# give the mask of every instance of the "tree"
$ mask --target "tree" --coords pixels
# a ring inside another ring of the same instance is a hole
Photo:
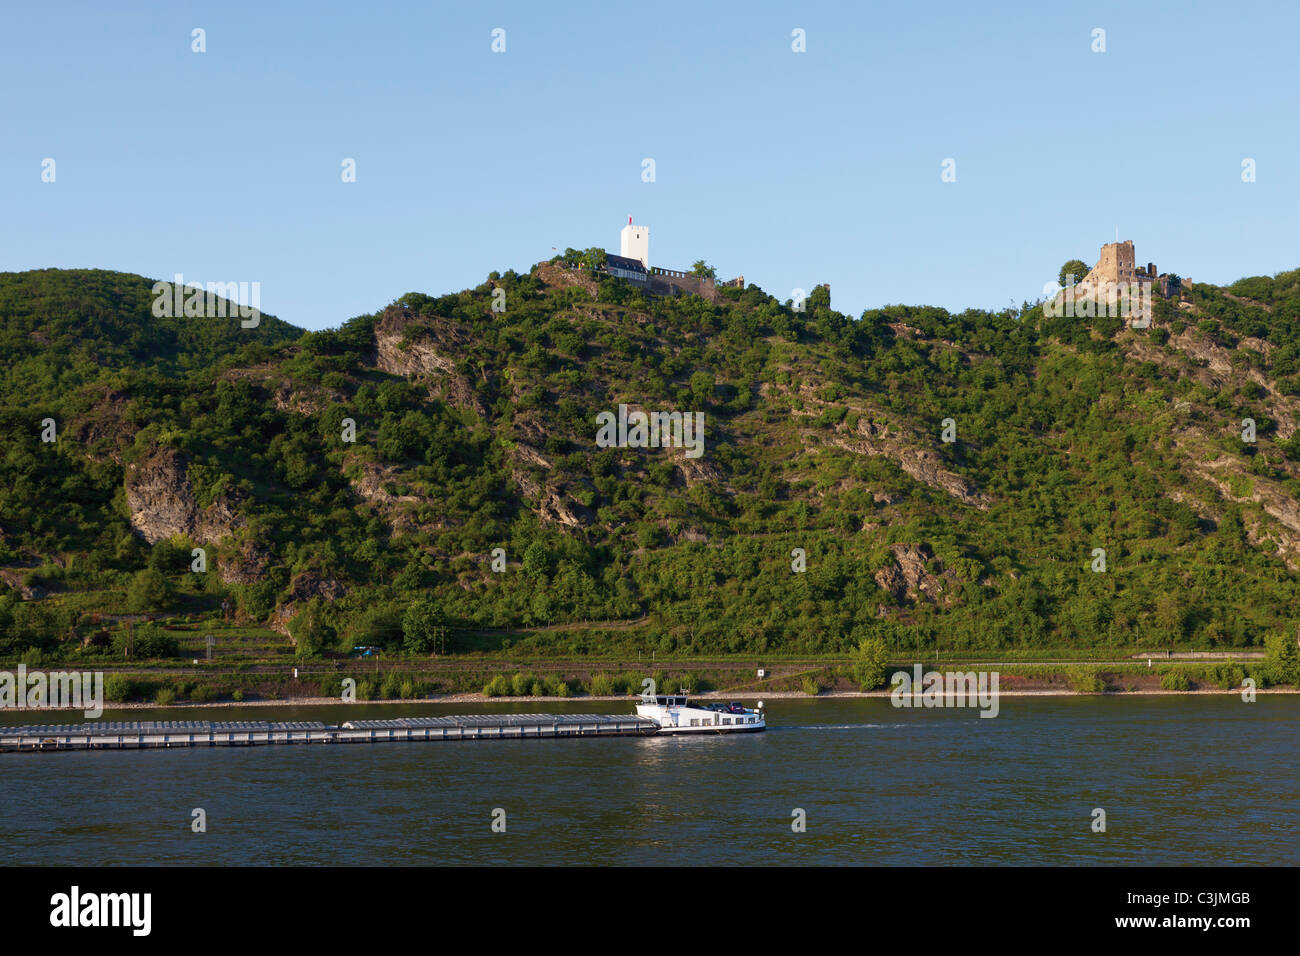
[[[1059,284],[1066,287],[1068,277],[1073,276],[1075,285],[1084,279],[1090,270],[1088,266],[1083,261],[1076,259],[1066,261],[1061,268],[1059,275]]]
[[[854,680],[859,684],[862,691],[870,691],[883,684],[885,680],[888,657],[886,646],[881,638],[863,638],[853,655],[852,675]]]
[[[406,651],[413,654],[446,653],[447,631],[444,618],[438,606],[430,598],[423,598],[411,604],[402,617],[403,646]]]
[[[311,657],[316,656],[336,639],[336,633],[326,616],[326,605],[320,597],[313,597],[289,622],[288,629],[297,646],[297,652],[300,657]]]
[[[596,247],[592,247],[585,250],[582,254],[582,263],[585,267],[594,271],[598,270],[605,265],[607,256],[604,250]]]
[[[710,402],[715,394],[716,386],[716,380],[713,374],[703,370],[699,370],[693,373],[689,381],[689,385],[693,398],[698,405],[704,405]]]
[[[1300,648],[1295,637],[1287,634],[1281,634],[1266,640],[1267,653],[1265,669],[1270,682],[1300,686]]]
[[[692,265],[691,274],[698,277],[712,279],[716,279],[716,269],[705,262],[706,261],[702,259],[697,261]]]
[[[125,630],[118,631],[113,637],[112,646],[114,653],[125,659],[137,660],[174,657],[179,654],[179,642],[176,637],[168,634],[155,624],[144,623],[134,627],[129,633]]]
[[[128,588],[127,595],[128,605],[132,611],[144,612],[162,609],[171,604],[171,589],[165,576],[155,568],[146,568],[135,576]]]

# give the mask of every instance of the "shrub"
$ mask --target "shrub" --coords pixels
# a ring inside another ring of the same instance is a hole
[[[613,675],[602,673],[593,675],[590,682],[590,694],[593,696],[613,696],[615,693],[615,685]]]
[[[818,681],[813,676],[807,675],[802,678],[802,688],[805,694],[809,696],[816,696],[821,692],[822,688]]]
[[[336,639],[336,631],[327,618],[328,614],[327,607],[320,597],[313,597],[307,603],[304,608],[292,618],[288,625],[288,629],[297,646],[297,652],[300,657],[315,657]]]
[[[110,674],[105,677],[104,688],[105,698],[110,701],[123,702],[132,700],[139,693],[135,682],[120,674]]]
[[[1289,635],[1275,635],[1266,641],[1267,655],[1265,661],[1265,669],[1270,683],[1300,686],[1300,650],[1294,637]]]
[[[322,678],[320,685],[320,692],[323,697],[341,698],[343,687],[341,678],[337,676],[332,675]]]
[[[169,687],[162,687],[158,689],[155,698],[155,702],[161,706],[166,706],[170,705],[174,702],[176,695],[175,689]]]
[[[1104,683],[1099,674],[1090,669],[1081,667],[1073,667],[1066,670],[1066,681],[1074,692],[1084,694],[1092,694],[1104,692]]]
[[[231,699],[236,702],[242,702],[245,696],[242,689],[235,689],[231,695]]]
[[[488,697],[509,696],[512,690],[512,682],[503,675],[497,675],[490,680],[483,689],[483,694]]]
[[[166,577],[157,569],[151,567],[138,572],[127,589],[127,603],[131,611],[141,612],[159,610],[169,606],[172,600],[172,592]]]
[[[206,703],[214,701],[217,696],[215,689],[209,685],[202,684],[195,687],[188,695],[190,700],[197,703]]]
[[[1161,686],[1163,690],[1178,691],[1186,691],[1191,689],[1191,683],[1187,675],[1181,670],[1170,670],[1162,675],[1161,680]]]
[[[124,659],[138,660],[142,659],[176,657],[179,653],[179,644],[177,638],[166,633],[155,624],[144,623],[127,630],[123,629],[116,632],[112,640],[112,645],[114,653]],[[130,653],[128,657],[128,641],[130,646]]]
[[[612,693],[617,694],[629,694],[634,692],[634,689],[639,692],[640,687],[640,683],[631,675],[621,673],[614,676],[612,680]]]
[[[1241,667],[1231,664],[1223,664],[1213,668],[1210,680],[1219,687],[1225,689],[1233,689],[1241,686],[1245,678],[1245,672]]]
[[[884,683],[887,663],[887,650],[883,640],[876,638],[863,638],[853,655],[852,676],[864,692],[873,690]]]

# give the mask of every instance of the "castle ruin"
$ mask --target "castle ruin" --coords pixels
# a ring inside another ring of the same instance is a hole
[[[1101,247],[1099,260],[1077,287],[1076,295],[1099,299],[1112,295],[1114,289],[1128,289],[1136,285],[1151,285],[1153,290],[1166,298],[1178,290],[1181,284],[1178,278],[1167,273],[1158,273],[1155,263],[1149,262],[1143,268],[1137,265],[1133,240],[1119,242],[1105,244]]]

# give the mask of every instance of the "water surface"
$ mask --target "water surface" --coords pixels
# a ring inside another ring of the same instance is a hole
[[[0,755],[0,819],[10,864],[724,864],[1300,864],[1300,697],[1290,694],[1244,704],[1237,697],[1003,698],[997,719],[980,719],[976,710],[895,710],[886,699],[768,701],[769,732],[734,736],[455,742]],[[630,702],[339,707],[108,712],[104,719],[309,719],[332,723],[356,717],[477,712],[631,712]],[[207,811],[208,832],[190,832],[191,810]],[[1106,810],[1106,833],[1092,832],[1093,809]],[[791,832],[794,809],[806,812],[806,833]],[[506,833],[490,829],[496,808],[505,811]],[[4,724],[46,722],[9,711]]]

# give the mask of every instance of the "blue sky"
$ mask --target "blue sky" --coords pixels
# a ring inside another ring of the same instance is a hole
[[[628,214],[650,227],[652,264],[684,269],[700,257],[785,299],[794,288],[830,282],[834,307],[853,314],[891,302],[996,308],[1036,297],[1068,257],[1095,261],[1101,243],[1131,237],[1140,260],[1200,281],[1223,282],[1300,267],[1298,4],[1230,3],[1002,4],[718,3],[66,3],[8,4],[0,37],[0,270],[85,266],[201,281],[260,281],[263,310],[308,328],[332,327],[414,290],[436,295],[481,283],[492,269],[525,269],[564,246],[617,248]],[[191,53],[192,28],[206,29],[207,53]],[[357,183],[341,182],[342,159],[356,159]],[[956,183],[940,182],[943,159],[956,160]],[[806,30],[807,53],[791,52],[793,29]],[[1257,182],[1242,183],[1242,159],[1255,159]],[[56,160],[56,182],[41,182],[42,159]],[[1093,28],[1106,29],[1106,53],[1093,53]],[[495,27],[506,30],[506,52],[490,51]],[[642,159],[655,159],[656,182],[642,182]]]

